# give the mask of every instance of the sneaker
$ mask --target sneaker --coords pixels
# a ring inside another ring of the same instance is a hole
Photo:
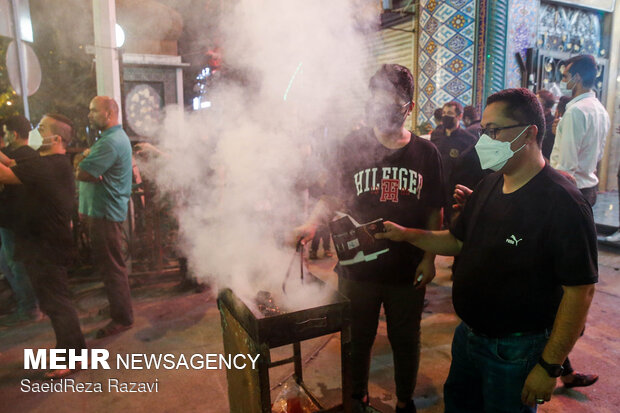
[[[401,408],[397,406],[395,409],[395,413],[416,413],[417,411],[414,403],[413,400],[409,400],[409,401],[406,406]]]
[[[107,325],[97,331],[96,338],[98,339],[118,334],[131,328],[132,328],[133,324],[125,325],[118,323],[114,321],[110,321]]]
[[[615,233],[604,238],[606,240],[604,241],[613,242],[620,242],[620,230],[619,230],[615,232]]]

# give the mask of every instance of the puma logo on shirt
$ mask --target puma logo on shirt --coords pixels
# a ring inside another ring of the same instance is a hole
[[[399,194],[407,194],[414,195],[420,198],[420,192],[422,188],[423,180],[423,176],[414,170],[396,167],[375,167],[362,170],[354,174],[354,179],[357,196],[367,192],[381,193],[380,202],[398,202]]]
[[[505,242],[511,245],[518,246],[518,243],[523,240],[521,239],[517,239],[515,235],[511,235],[509,239],[508,237]]]

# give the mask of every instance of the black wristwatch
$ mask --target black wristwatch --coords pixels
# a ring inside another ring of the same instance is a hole
[[[560,377],[564,369],[562,365],[560,364],[552,364],[548,363],[544,360],[542,356],[541,356],[538,362],[539,365],[544,368],[548,375],[553,378],[555,378]]]

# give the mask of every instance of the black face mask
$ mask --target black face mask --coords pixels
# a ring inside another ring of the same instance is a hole
[[[442,115],[442,122],[443,126],[447,129],[453,129],[456,127],[457,123],[456,118],[453,116],[444,115],[443,117]]]
[[[366,105],[366,115],[368,126],[375,127],[384,132],[390,132],[395,131],[401,128],[408,114],[408,106],[410,102],[402,106],[397,104],[383,105],[378,105],[372,102],[368,102]]]

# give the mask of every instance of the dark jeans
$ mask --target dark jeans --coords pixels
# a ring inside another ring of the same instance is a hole
[[[412,398],[416,382],[420,356],[420,324],[425,290],[416,290],[412,284],[400,284],[392,285],[353,281],[340,276],[339,281],[339,290],[351,301],[352,327],[351,354],[353,397],[360,398],[367,394],[372,345],[376,335],[381,305],[384,307],[386,319],[388,337],[393,351],[394,373],[398,400],[406,402]]]
[[[56,337],[56,348],[63,349],[86,349],[85,340],[80,328],[79,319],[71,298],[70,290],[68,286],[67,271],[65,266],[53,263],[42,257],[33,256],[23,261],[29,275],[42,312],[50,318]]]
[[[592,208],[595,204],[597,199],[597,186],[592,187],[579,189],[584,196]]]
[[[88,217],[86,220],[88,225],[94,268],[99,274],[103,280],[106,293],[110,306],[110,312],[112,320],[123,325],[129,325],[133,323],[133,313],[127,269],[121,246],[122,223],[108,220],[104,218],[98,218]]]
[[[321,238],[323,241],[323,251],[329,251],[331,242],[329,229],[327,225],[322,225],[318,227],[314,237],[312,240],[310,252],[311,251],[315,252],[318,251],[319,245]]]
[[[0,254],[0,269],[4,274],[8,282],[16,297],[18,312],[25,313],[36,310],[38,305],[35,293],[23,262],[14,260],[15,250],[15,235],[12,230],[5,228],[0,228],[1,245]]]
[[[455,331],[452,346],[452,361],[444,389],[445,413],[525,413],[536,412],[536,407],[531,407],[521,404],[521,394],[526,378],[537,363],[547,342],[550,332],[517,337],[499,338],[488,338],[475,334],[462,322]]]

